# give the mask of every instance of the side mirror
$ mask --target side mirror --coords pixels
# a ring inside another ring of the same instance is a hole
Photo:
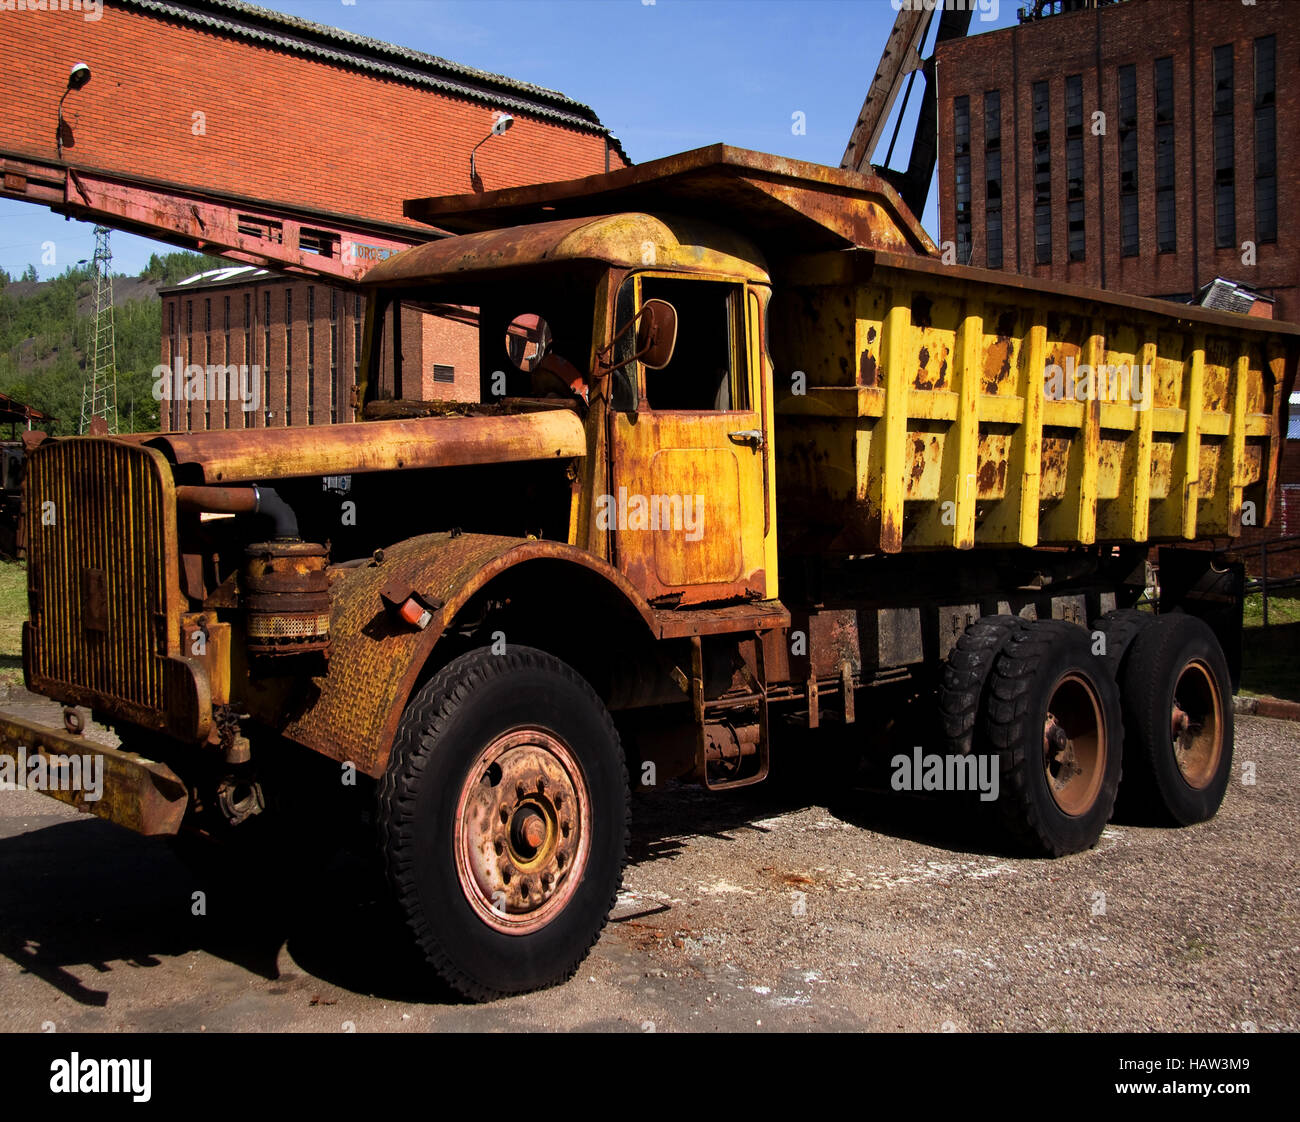
[[[640,361],[649,369],[657,370],[667,366],[673,357],[677,336],[677,314],[673,305],[661,299],[649,299],[642,307],[637,330],[635,359]]]

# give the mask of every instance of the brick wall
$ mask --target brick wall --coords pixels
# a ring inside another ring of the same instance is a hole
[[[470,99],[139,11],[108,2],[96,22],[75,11],[10,13],[0,18],[0,57],[13,62],[5,68],[5,111],[0,116],[0,149],[44,159],[54,157],[56,111],[72,64],[84,60],[94,73],[89,85],[68,95],[64,112],[76,144],[65,148],[65,159],[90,167],[373,219],[400,222],[403,198],[469,191],[468,164],[470,148],[487,134],[502,98],[491,95]],[[513,107],[514,128],[480,147],[476,163],[486,189],[593,174],[605,170],[607,142],[598,125],[569,127]],[[611,167],[624,165],[613,150]]]

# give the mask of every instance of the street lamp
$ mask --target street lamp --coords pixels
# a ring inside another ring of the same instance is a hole
[[[502,135],[511,128],[515,119],[509,114],[501,113],[497,117],[489,134],[476,144],[471,151],[470,162],[470,168],[471,186],[477,178],[475,162],[475,155],[478,147],[493,137]]]
[[[65,125],[63,117],[63,103],[70,92],[81,89],[91,80],[91,70],[87,64],[79,62],[73,66],[69,74],[66,88],[59,102],[58,111],[58,119],[56,129],[56,142],[59,159],[61,160]]]

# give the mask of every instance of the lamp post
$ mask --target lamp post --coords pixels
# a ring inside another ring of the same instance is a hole
[[[502,135],[511,128],[515,119],[509,114],[501,113],[497,117],[489,134],[477,143],[471,151],[470,160],[470,176],[472,185],[477,178],[475,155],[478,147],[493,137]]]
[[[56,128],[56,144],[59,158],[61,159],[65,124],[63,117],[63,104],[69,93],[83,88],[91,79],[91,70],[87,64],[79,62],[72,67],[68,77],[66,89],[60,99],[58,107],[58,116]]]

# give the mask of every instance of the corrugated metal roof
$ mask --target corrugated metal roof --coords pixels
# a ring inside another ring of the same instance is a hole
[[[492,106],[547,119],[578,129],[606,136],[626,160],[621,145],[589,107],[556,91],[455,63],[442,58],[236,0],[112,0],[132,8],[332,62],[426,86]]]
[[[194,274],[168,286],[164,286],[159,289],[159,293],[169,293],[184,289],[208,288],[221,285],[250,283],[263,279],[289,280],[293,279],[250,265],[219,267]]]

